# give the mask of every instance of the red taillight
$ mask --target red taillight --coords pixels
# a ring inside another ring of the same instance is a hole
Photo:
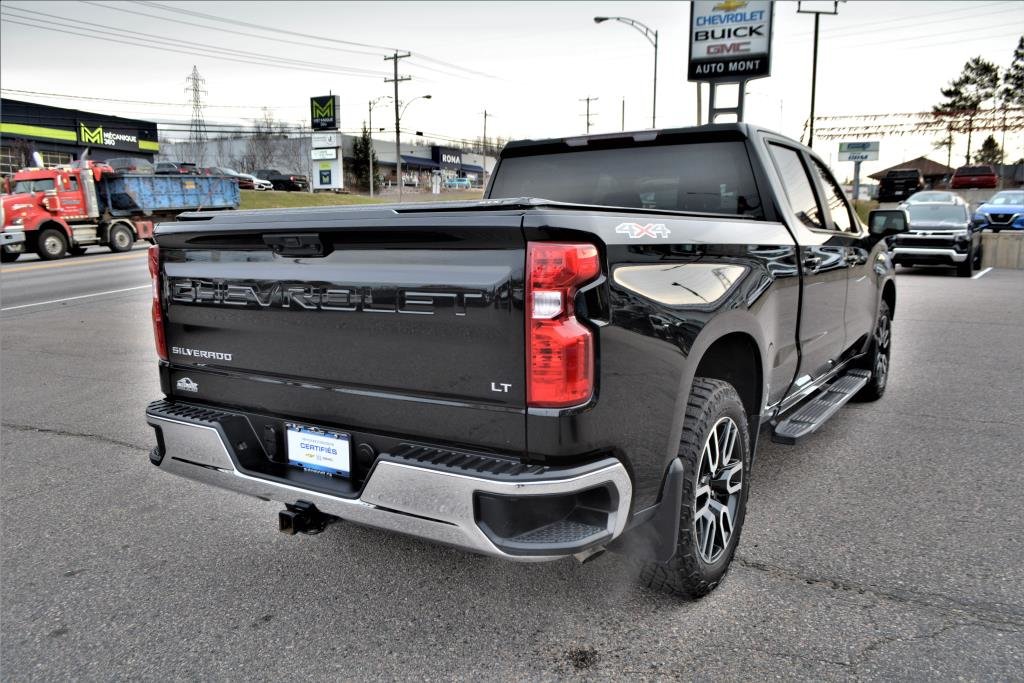
[[[159,246],[155,245],[149,247],[148,256],[149,270],[151,275],[152,291],[152,301],[151,312],[157,355],[163,360],[168,360],[166,341],[164,330],[163,313],[160,298],[160,261]]]
[[[594,245],[579,243],[530,242],[527,251],[527,285],[526,308],[527,330],[527,402],[532,407],[565,407],[583,403],[592,396],[594,380],[594,345],[592,332],[574,317],[573,300],[580,286],[594,279],[601,272],[598,251]]]

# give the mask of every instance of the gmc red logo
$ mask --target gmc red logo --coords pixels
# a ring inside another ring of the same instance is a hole
[[[707,54],[712,55],[735,53],[746,53],[750,52],[750,41],[746,42],[743,42],[727,44],[711,45],[707,46]]]
[[[630,239],[648,238],[667,238],[671,235],[669,229],[663,224],[654,224],[622,223],[617,226],[615,230],[616,233],[628,235]]]

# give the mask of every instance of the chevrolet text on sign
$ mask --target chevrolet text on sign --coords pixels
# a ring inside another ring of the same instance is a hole
[[[688,81],[740,81],[769,75],[772,21],[772,3],[768,1],[715,0],[691,2],[690,51]]]

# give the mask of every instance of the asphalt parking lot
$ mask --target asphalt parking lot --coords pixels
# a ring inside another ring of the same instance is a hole
[[[20,262],[0,268],[2,372],[0,667],[4,680],[101,679],[614,678],[756,679],[1019,679],[1024,668],[1024,465],[1024,271],[993,270],[969,281],[939,270],[899,269],[891,385],[881,402],[847,407],[817,434],[794,448],[763,442],[754,470],[745,531],[732,572],[717,592],[699,602],[680,602],[637,587],[631,565],[610,554],[582,566],[571,560],[539,565],[515,565],[343,523],[318,536],[287,537],[276,532],[276,505],[229,495],[160,473],[146,459],[152,441],[142,410],[159,392],[149,316],[145,257],[137,252],[110,260],[101,253],[53,264]],[[55,290],[81,298],[53,303]]]

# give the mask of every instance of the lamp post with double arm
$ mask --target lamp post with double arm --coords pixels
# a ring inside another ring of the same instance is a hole
[[[617,21],[628,25],[634,28],[643,34],[652,45],[654,49],[653,94],[652,111],[652,128],[656,128],[657,77],[658,45],[658,32],[652,29],[640,22],[626,17],[617,16],[611,17],[598,16],[594,18],[594,22],[599,24],[606,21],[611,20]]]
[[[395,146],[396,162],[396,172],[399,194],[399,202],[401,200],[404,182],[401,176],[400,134],[400,124],[406,110],[414,101],[422,99],[432,99],[432,95],[428,94],[415,97],[405,103],[400,109],[396,105],[396,142]],[[397,104],[401,105],[400,100]]]

